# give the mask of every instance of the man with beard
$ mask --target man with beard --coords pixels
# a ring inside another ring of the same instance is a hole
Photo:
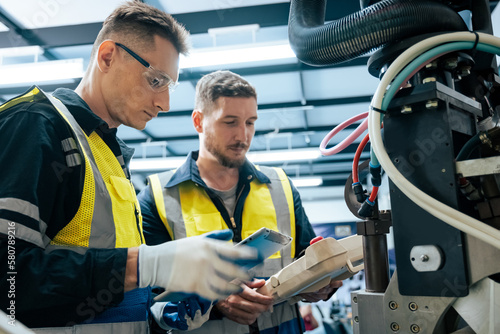
[[[315,235],[302,206],[299,194],[282,169],[254,165],[245,158],[254,135],[257,116],[257,96],[254,87],[241,77],[229,71],[217,71],[204,76],[197,84],[194,110],[192,114],[193,125],[199,136],[200,143],[199,150],[189,154],[185,163],[179,169],[149,176],[149,185],[138,195],[144,219],[144,233],[147,244],[160,244],[166,241],[195,236],[211,231],[230,228],[234,234],[233,242],[237,243],[263,227],[293,236],[294,241],[264,262],[262,266],[253,269],[255,277],[266,278],[276,273],[291,262],[304,250]],[[275,306],[271,313],[272,298],[256,291],[266,283],[262,278],[243,284],[243,291],[215,303],[208,320],[194,333],[302,333],[303,329],[297,307],[286,302]],[[184,306],[176,308],[176,303],[171,303],[163,311],[161,318],[168,320],[162,323],[164,329],[181,328],[175,323],[184,317]],[[343,282],[332,281],[330,285],[314,293],[302,295],[303,299],[312,302],[328,299]],[[197,308],[207,308],[209,301],[198,300],[190,306],[190,312]]]

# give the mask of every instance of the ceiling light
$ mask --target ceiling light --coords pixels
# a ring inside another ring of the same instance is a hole
[[[52,81],[73,79],[82,77],[84,72],[83,67],[83,59],[71,59],[67,60],[61,60],[41,62],[0,66],[0,86],[7,85],[25,84],[27,83]]]
[[[225,27],[209,28],[207,32],[211,37],[215,37],[221,35],[233,34],[240,33],[244,32],[242,33],[248,32],[253,34],[257,32],[260,28],[260,24],[250,24],[246,25],[242,25]]]
[[[39,46],[28,46],[24,47],[2,48],[0,48],[0,56],[3,57],[12,57],[29,56],[33,56],[40,55],[43,53],[43,49]]]
[[[254,163],[269,163],[273,162],[294,161],[314,160],[320,158],[321,154],[318,148],[313,148],[311,149],[304,149],[284,150],[262,151],[250,152],[246,155],[250,161]]]
[[[323,184],[323,179],[320,177],[305,177],[301,178],[291,178],[292,181],[296,188],[297,187],[308,187],[319,186]]]
[[[179,68],[189,68],[209,66],[242,63],[281,59],[296,58],[288,42],[284,42],[277,44],[253,44],[242,46],[236,49],[235,48],[221,47],[193,50],[188,57],[181,55]]]
[[[172,157],[170,158],[160,158],[138,159],[132,159],[129,166],[130,170],[143,171],[155,171],[173,169],[180,167],[184,163],[186,159],[185,157]]]

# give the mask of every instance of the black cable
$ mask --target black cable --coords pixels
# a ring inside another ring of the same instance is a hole
[[[298,59],[307,64],[315,66],[334,64],[353,59],[390,42],[428,33],[456,31],[468,31],[467,26],[461,17],[451,8],[444,4],[435,1],[421,0],[384,0],[376,3],[360,11],[325,24],[326,0],[291,0],[288,30],[290,44]]]
[[[385,110],[380,109],[372,106],[370,106],[370,109],[377,112],[384,114],[385,114],[389,113]]]
[[[456,161],[462,161],[468,159],[468,158],[473,151],[481,144],[480,135],[484,132],[479,132],[467,141],[458,154],[456,158]]]
[[[475,34],[476,37],[475,40],[472,50],[472,57],[474,58],[476,53],[477,49],[476,50],[479,40],[479,36],[477,32],[475,31],[471,31],[471,33]]]

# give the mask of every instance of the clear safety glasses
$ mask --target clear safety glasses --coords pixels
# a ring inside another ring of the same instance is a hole
[[[143,74],[149,85],[153,91],[159,93],[169,89],[170,93],[172,93],[178,85],[178,82],[176,82],[167,74],[163,72],[152,67],[149,63],[127,47],[120,43],[115,42],[116,45],[124,50],[148,69],[143,73]]]

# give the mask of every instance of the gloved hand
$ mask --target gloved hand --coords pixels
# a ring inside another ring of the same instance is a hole
[[[193,330],[198,328],[206,322],[209,318],[211,309],[213,305],[211,301],[193,296],[178,302],[158,302],[152,305],[151,310],[153,316],[160,327],[166,330],[174,329],[183,330]]]
[[[203,298],[210,300],[222,299],[241,290],[239,284],[230,283],[233,279],[249,280],[250,276],[246,270],[237,264],[240,262],[254,261],[258,263],[262,261],[255,249],[243,246],[235,247],[231,244],[220,240],[231,240],[233,234],[229,229],[222,231],[217,231],[207,235],[181,239],[154,246],[141,245],[139,249],[138,268],[138,281],[139,287],[160,286],[171,292],[180,292],[188,294],[196,294]]]

